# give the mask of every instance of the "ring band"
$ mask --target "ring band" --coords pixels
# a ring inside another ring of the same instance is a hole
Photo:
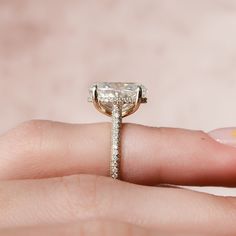
[[[113,106],[112,115],[112,133],[111,138],[112,136],[111,145],[112,143],[111,151],[110,170],[110,176],[115,179],[119,179],[120,177],[120,168],[121,148],[121,134],[122,114],[122,110],[120,105],[118,104]]]
[[[146,92],[147,92],[146,88],[142,85],[134,83],[125,83],[115,82],[111,83],[103,82],[101,83],[97,83],[92,85],[89,90],[89,96],[88,101],[93,103],[96,109],[102,113],[112,117],[111,149],[110,172],[110,176],[114,179],[121,179],[120,172],[121,150],[121,138],[122,118],[127,116],[137,111],[141,103],[147,103]]]

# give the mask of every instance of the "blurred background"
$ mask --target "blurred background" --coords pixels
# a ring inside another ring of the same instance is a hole
[[[108,121],[107,117],[99,114],[92,105],[87,103],[88,88],[90,84],[96,81],[126,81],[143,83],[149,89],[148,104],[142,107],[135,115],[128,117],[125,121],[157,126],[170,126],[194,129],[202,129],[206,131],[220,127],[231,126],[236,126],[236,1],[232,0],[103,0],[96,1],[89,0],[0,0],[0,96],[1,116],[0,129],[1,133],[23,121],[31,119],[46,119],[77,123]],[[213,189],[218,193],[233,193],[233,189]]]

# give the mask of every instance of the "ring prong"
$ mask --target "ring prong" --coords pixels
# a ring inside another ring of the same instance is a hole
[[[136,99],[135,106],[139,103],[139,105],[142,101],[142,90],[141,86],[138,86],[137,91]]]
[[[132,109],[127,112],[128,113],[123,114],[123,117],[125,117],[132,114],[136,112],[140,106],[140,105],[142,101],[142,87],[140,86],[138,86],[137,89],[136,99],[134,105]]]
[[[99,102],[97,89],[97,85],[93,85],[95,86],[92,89],[92,101],[96,109],[102,113],[106,115],[111,116],[111,112],[106,109],[102,106],[101,107],[101,103]]]
[[[99,110],[101,110],[98,100],[97,85],[94,85],[92,89],[92,101],[95,107]]]

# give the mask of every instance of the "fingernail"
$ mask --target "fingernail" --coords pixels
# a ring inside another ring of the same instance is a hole
[[[236,127],[230,127],[226,128],[222,128],[213,130],[208,133],[210,137],[211,137],[217,141],[224,144],[236,147]]]

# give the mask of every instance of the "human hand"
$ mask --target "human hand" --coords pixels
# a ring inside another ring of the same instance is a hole
[[[197,185],[234,186],[236,182],[236,148],[224,145],[217,142],[204,132],[170,128],[154,128],[128,124],[123,124],[122,135],[122,150],[121,173],[122,179],[127,182],[114,180],[107,177],[109,173],[110,147],[110,124],[96,124],[76,125],[45,121],[32,121],[27,122],[8,132],[0,137],[0,202],[1,206],[0,217],[0,235],[97,235],[222,235],[236,235],[236,199],[232,197],[221,197],[179,188],[163,187],[154,187],[149,185],[169,184],[174,185]]]

